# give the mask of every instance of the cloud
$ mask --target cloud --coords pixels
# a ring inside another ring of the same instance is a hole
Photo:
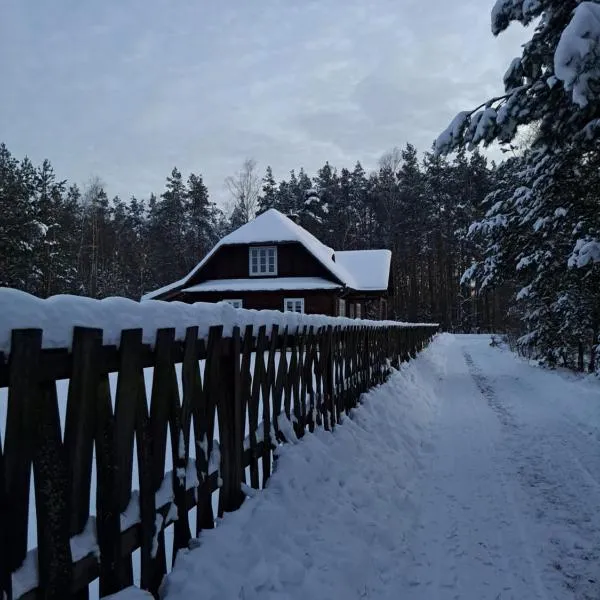
[[[500,89],[501,77],[524,35],[513,28],[496,41],[489,32],[489,5],[473,0],[437,1],[426,4],[412,0],[323,0],[319,1],[263,0],[259,4],[236,0],[225,3],[201,3],[191,0],[169,3],[158,0],[125,0],[117,8],[110,3],[76,3],[60,0],[34,12],[18,0],[6,0],[0,34],[0,54],[10,57],[0,63],[1,140],[18,156],[27,154],[37,162],[48,156],[61,177],[83,182],[96,173],[107,183],[109,194],[145,196],[162,190],[164,179],[175,164],[184,172],[201,172],[215,197],[224,198],[223,180],[247,157],[255,157],[261,169],[271,164],[278,178],[303,165],[312,174],[327,160],[338,166],[351,166],[359,159],[368,169],[389,147],[411,142],[424,151],[457,111],[477,104]]]

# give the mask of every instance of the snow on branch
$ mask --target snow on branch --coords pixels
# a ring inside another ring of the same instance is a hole
[[[529,24],[534,18],[541,14],[543,7],[541,0],[498,0],[492,9],[491,18],[491,26],[493,35],[497,36],[498,34],[507,29],[511,22],[516,21],[525,26]]]
[[[574,267],[581,268],[591,264],[600,262],[600,241],[596,239],[589,238],[585,239],[578,239],[568,262],[569,267],[573,268]]]
[[[600,82],[600,5],[594,2],[582,2],[574,11],[572,19],[562,33],[554,55],[554,66],[555,76],[563,82],[566,91],[571,92],[573,102],[583,108],[598,97]]]

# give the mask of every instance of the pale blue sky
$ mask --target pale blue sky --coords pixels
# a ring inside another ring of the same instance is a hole
[[[409,141],[424,151],[457,111],[474,106],[501,89],[501,77],[524,39],[524,32],[514,27],[497,39],[490,34],[489,14],[493,0],[253,0],[202,1],[198,0],[51,0],[0,0],[0,138],[18,158],[27,154],[37,163],[48,156],[60,177],[82,183],[97,174],[106,184],[109,195],[161,193],[165,178],[173,166],[203,174],[214,198],[224,198],[223,178],[236,171],[246,157],[255,158],[261,174],[270,163],[278,179],[303,165],[311,174],[327,160],[339,167],[353,165],[358,159],[369,169],[384,151]]]

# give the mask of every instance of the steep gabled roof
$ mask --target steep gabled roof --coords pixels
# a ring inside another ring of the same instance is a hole
[[[387,290],[387,278],[382,275],[383,268],[389,276],[389,256],[380,255],[385,266],[374,267],[375,254],[371,255],[371,266],[380,276],[377,281],[386,283],[380,287],[371,287],[376,278],[372,274],[364,273],[364,268],[356,269],[351,259],[347,260],[343,259],[344,252],[336,252],[325,245],[309,232],[275,209],[270,209],[221,239],[196,267],[186,276],[180,280],[144,295],[142,299],[151,299],[169,292],[184,288],[221,247],[234,245],[279,243],[284,242],[298,242],[325,267],[340,284],[359,291],[367,291],[376,289]],[[354,251],[354,255],[363,252],[381,252],[390,254],[388,250],[381,251]],[[365,261],[360,261],[355,264],[364,265]],[[360,285],[363,279],[367,286]],[[336,258],[342,254],[342,261]]]
[[[270,209],[223,238],[218,245],[269,243],[286,242],[297,242],[304,246],[332,275],[342,283],[346,284],[347,273],[333,261],[334,250],[325,245],[309,232],[275,209]]]
[[[352,288],[358,291],[365,291],[384,290],[388,288],[391,259],[391,251],[384,249],[369,250],[336,251],[335,254],[336,263],[347,270],[353,278],[355,284]]]

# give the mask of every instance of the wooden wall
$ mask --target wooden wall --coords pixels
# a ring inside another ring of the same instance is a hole
[[[207,280],[249,278],[249,245],[238,245],[236,246],[226,246],[219,249],[203,268],[197,277],[192,278],[187,286],[190,286]],[[278,244],[278,277],[322,277],[335,282],[333,275],[300,244],[296,243]]]
[[[304,298],[305,304],[305,314],[320,314],[330,316],[337,316],[336,302],[337,296],[335,291],[326,292],[322,290],[312,291],[297,291],[249,292],[229,292],[184,294],[181,300],[185,302],[218,302],[225,299],[243,299],[243,308],[261,310],[283,310],[284,298]]]

